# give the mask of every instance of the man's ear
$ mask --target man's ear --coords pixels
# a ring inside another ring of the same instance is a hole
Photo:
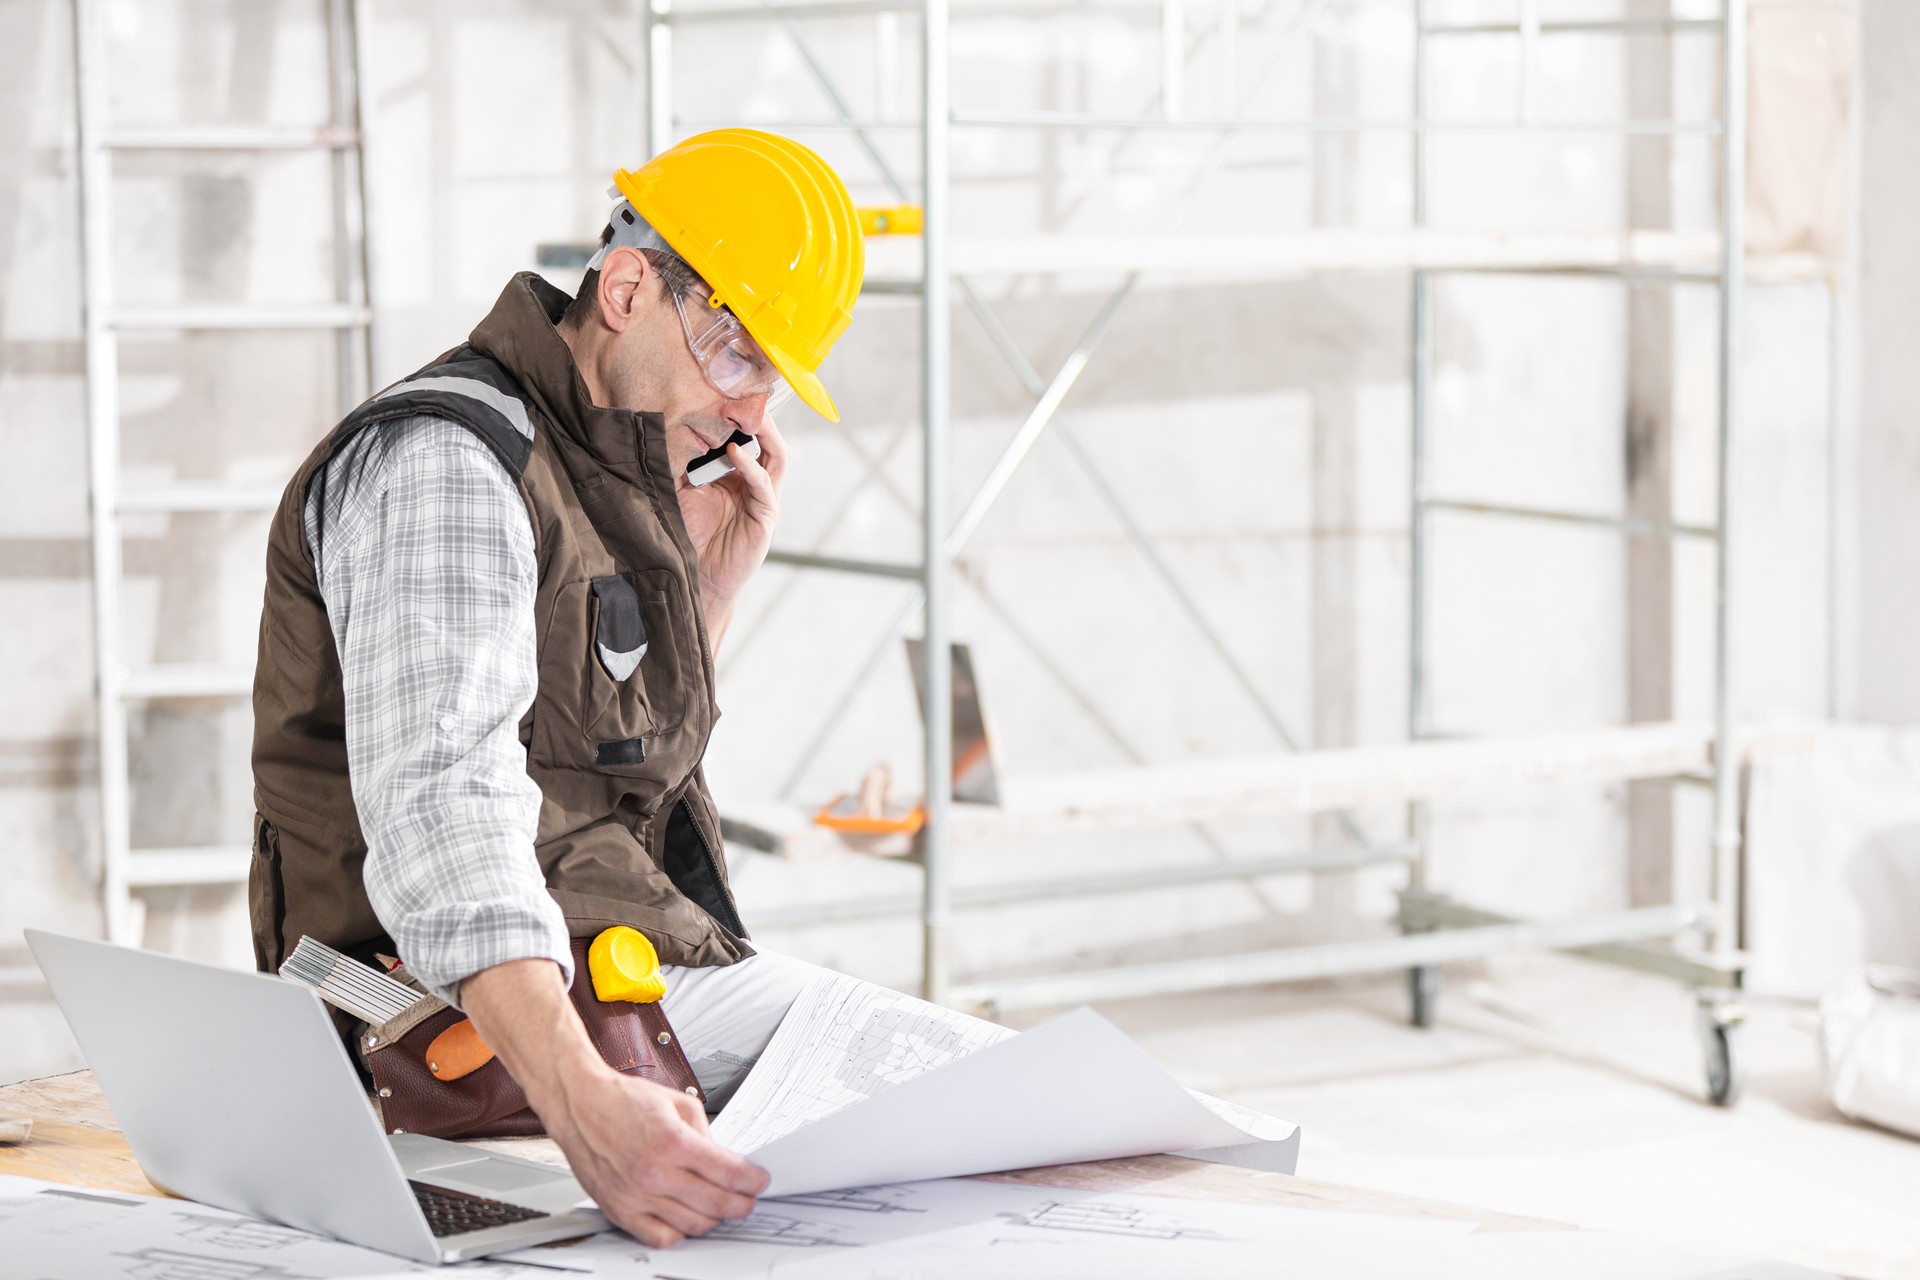
[[[633,319],[638,301],[644,297],[641,287],[655,272],[644,254],[635,248],[624,246],[612,250],[602,262],[598,287],[601,318],[608,328],[615,332],[623,332]]]

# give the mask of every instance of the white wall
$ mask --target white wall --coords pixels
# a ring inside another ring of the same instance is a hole
[[[1914,234],[1913,211],[1920,206],[1920,171],[1913,162],[1916,133],[1920,128],[1920,89],[1910,71],[1920,59],[1920,10],[1896,0],[1865,0],[1862,11],[1864,66],[1860,176],[1861,192],[1859,331],[1858,522],[1852,562],[1858,579],[1849,585],[1858,598],[1857,658],[1851,669],[1853,714],[1870,721],[1909,722],[1920,716],[1920,664],[1914,661],[1914,638],[1920,634],[1920,591],[1916,591],[1914,548],[1920,545],[1920,505],[1914,501],[1914,486],[1920,482],[1920,364],[1912,357],[1920,311],[1920,238]]]
[[[1266,281],[1149,277],[1094,360],[1063,416],[1292,732],[1321,745],[1394,740],[1405,733],[1408,277],[1384,273]],[[0,425],[14,457],[0,511],[0,607],[18,620],[1,632],[0,814],[6,815],[0,968],[23,925],[95,931],[92,706],[67,8],[60,0],[0,0]],[[370,176],[383,376],[398,376],[460,339],[540,241],[586,239],[604,216],[607,174],[640,158],[637,19],[632,4],[375,0],[369,32]],[[1269,751],[1277,740],[1159,585],[1060,440],[1045,438],[963,558],[955,625],[974,648],[1006,768],[1023,772]],[[1449,494],[1616,511],[1624,500],[1624,296],[1610,283],[1460,279],[1439,285],[1436,485]],[[1609,536],[1438,520],[1431,655],[1436,727],[1469,732],[1614,721],[1625,716],[1625,555]],[[1743,576],[1743,702],[1755,712],[1825,710],[1825,297],[1803,289],[1755,295],[1746,363],[1754,441],[1741,473],[1755,569]],[[138,294],[270,298],[317,289],[325,280],[321,172],[294,161],[204,164],[183,184],[176,163],[150,158],[127,170],[121,263]],[[333,415],[327,345],[298,338],[144,343],[126,352],[130,466],[154,476],[284,475]],[[846,421],[836,429],[796,411],[783,545],[900,560],[917,554],[916,342],[910,305],[873,297],[826,368]],[[770,568],[728,640],[711,773],[721,800],[772,792],[899,598],[897,586]],[[1288,882],[1040,904],[962,923],[958,961],[975,972],[1381,927],[1396,876],[1349,884]],[[120,62],[147,68],[115,89],[118,109],[165,118],[298,119],[319,109],[310,5],[110,5]],[[955,140],[962,233],[1147,230],[1179,194],[1202,146],[1189,136],[965,133]],[[1437,881],[1497,906],[1554,913],[1624,902],[1625,820],[1621,793],[1588,787],[1447,806],[1437,815]],[[1084,5],[1047,21],[962,17],[953,49],[956,94],[969,105],[1137,112],[1157,106],[1156,6]],[[1373,132],[1348,139],[1248,138],[1185,223],[1187,231],[1405,225],[1411,203],[1407,140]],[[1433,217],[1455,227],[1621,226],[1624,152],[1617,140],[1472,137],[1435,143]],[[260,589],[257,553],[201,517],[153,523],[128,540],[130,657],[180,660],[246,654]],[[245,838],[244,719],[209,704],[150,713],[135,748],[137,843]],[[1270,115],[1404,115],[1408,102],[1405,0],[1350,0],[1280,72],[1261,106]],[[1316,834],[1305,822],[968,851],[961,882],[1296,849]],[[682,42],[683,112],[825,115],[801,62],[783,42],[704,34]],[[896,657],[804,777],[800,798],[819,801],[884,759],[912,786],[917,732],[905,659]],[[955,495],[970,496],[1025,410],[1024,394],[966,315],[956,318]],[[1695,518],[1711,460],[1711,297],[1694,288],[1679,302],[1676,504]],[[1064,357],[1114,279],[985,279],[980,286],[1043,371]],[[1543,51],[1542,111],[1579,120],[1618,116],[1627,83],[1619,48],[1580,40]],[[840,21],[816,37],[861,114],[906,118],[915,95],[913,58],[876,58],[871,21]],[[239,894],[214,888],[152,897],[149,941],[236,963],[247,956]],[[746,906],[910,887],[911,869],[866,863],[793,866],[750,857],[736,867]],[[791,931],[768,940],[885,980],[912,981],[918,930],[907,921],[879,928]],[[1488,118],[1512,109],[1512,51],[1499,42],[1447,51],[1436,64],[1436,111]],[[76,1061],[41,987],[0,990],[0,1080]],[[1681,711],[1703,712],[1708,559],[1684,555],[1676,568]],[[1191,4],[1190,114],[1219,115],[1229,80],[1208,3]],[[1675,200],[1681,225],[1706,225],[1713,193],[1703,148],[1681,149]],[[807,133],[867,202],[890,198],[865,158],[844,138]],[[1712,67],[1682,58],[1676,97],[1696,117],[1711,108]],[[1231,77],[1243,90],[1273,43],[1247,13]],[[912,182],[915,142],[901,130],[881,145]],[[1382,836],[1398,832],[1393,812],[1360,816]]]

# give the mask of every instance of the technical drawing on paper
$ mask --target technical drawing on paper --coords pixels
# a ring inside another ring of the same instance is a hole
[[[134,1253],[116,1255],[131,1260],[132,1264],[123,1273],[132,1280],[313,1280],[275,1265],[216,1258],[164,1248],[147,1248]]]
[[[843,975],[825,972],[813,980],[794,1003],[758,1063],[712,1127],[715,1140],[737,1152],[749,1152],[854,1103],[1014,1035],[1011,1030]]]
[[[901,1187],[881,1186],[819,1192],[794,1196],[780,1197],[767,1203],[833,1208],[863,1213],[926,1213],[927,1209],[902,1203],[910,1194]]]
[[[68,1237],[90,1237],[97,1231],[99,1220],[138,1206],[138,1201],[109,1195],[72,1192],[65,1189],[54,1189],[26,1195],[0,1200],[0,1229],[16,1220],[38,1238],[56,1240]]]
[[[925,1011],[895,1006],[861,1010],[844,1058],[836,1065],[834,1077],[852,1091],[868,1097],[888,1087],[909,1080],[951,1060],[965,1049],[968,1029],[954,1023],[948,1011],[929,1008]]]
[[[315,1238],[304,1232],[264,1222],[242,1219],[218,1218],[181,1213],[175,1215],[184,1225],[179,1234],[183,1240],[193,1240],[235,1252],[280,1249],[311,1241]]]
[[[756,1212],[744,1219],[723,1221],[700,1239],[809,1248],[850,1246],[851,1242],[838,1238],[840,1229],[833,1225],[775,1214]]]
[[[1225,1240],[1218,1232],[1194,1227],[1170,1215],[1151,1211],[1127,1204],[1094,1200],[1079,1202],[1047,1202],[1019,1214],[1005,1216],[1010,1225],[1083,1233],[1165,1240]]]

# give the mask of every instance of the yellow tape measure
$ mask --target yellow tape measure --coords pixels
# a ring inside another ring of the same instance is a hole
[[[645,935],[628,926],[616,926],[600,932],[590,946],[588,957],[589,971],[595,994],[602,1002],[655,1003],[665,995],[665,987],[657,951]]]

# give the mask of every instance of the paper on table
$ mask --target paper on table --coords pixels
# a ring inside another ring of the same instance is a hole
[[[804,988],[755,1066],[712,1126],[713,1139],[737,1152],[752,1151],[843,1108],[1015,1035],[1012,1030],[841,974],[823,971]]]
[[[1243,1106],[1193,1090],[1187,1090],[1201,1104],[1242,1131],[1242,1136],[1229,1145],[1211,1148],[1186,1150],[1173,1153],[1189,1158],[1290,1175],[1295,1172],[1298,1154],[1298,1126]]]
[[[1092,1010],[1080,1009],[883,1090],[749,1152],[771,1174],[770,1196],[1138,1155],[1239,1146],[1254,1136],[1209,1108],[1175,1081],[1125,1035]],[[1281,1146],[1297,1146],[1298,1128]]]
[[[1015,1031],[844,975],[824,971],[805,988],[750,1075],[712,1126],[715,1140],[738,1152],[751,1153],[810,1124],[938,1068],[1012,1038]],[[1180,1154],[1267,1171],[1293,1173],[1297,1157],[1297,1126],[1191,1090],[1191,1095],[1239,1130],[1225,1145]]]
[[[1202,1275],[1228,1280],[1268,1280],[1277,1273],[1327,1275],[1326,1260],[1370,1252],[1382,1265],[1364,1270],[1363,1280],[1403,1280],[1435,1246],[1467,1236],[1473,1224],[1260,1205],[1224,1204],[1110,1192],[952,1179],[762,1199],[751,1218],[721,1224],[713,1233],[652,1254],[651,1265],[680,1280],[745,1280],[767,1276],[820,1276],[838,1280],[897,1280],[903,1276],[1102,1278]],[[613,1256],[608,1236],[581,1245],[591,1259]],[[602,1265],[593,1274],[612,1280],[637,1280],[641,1273]]]
[[[188,1201],[98,1191],[0,1175],[0,1273],[5,1276],[132,1277],[142,1280],[212,1280],[392,1280],[396,1277],[443,1275],[469,1280],[551,1280],[552,1273],[506,1263],[473,1263],[437,1268]]]

